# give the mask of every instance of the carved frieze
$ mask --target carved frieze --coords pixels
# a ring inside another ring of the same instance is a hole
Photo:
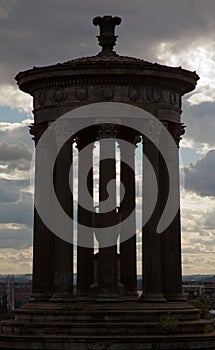
[[[140,95],[139,90],[136,88],[131,87],[129,90],[129,96],[131,101],[137,101],[139,99]]]
[[[45,103],[46,101],[46,93],[45,92],[41,92],[40,94],[39,92],[39,103],[42,107]]]
[[[114,87],[107,87],[103,88],[103,94],[104,100],[109,101],[113,100],[114,94]]]
[[[76,97],[78,101],[86,101],[88,96],[88,94],[87,87],[82,87],[84,88],[78,88],[76,92]]]
[[[78,87],[76,86],[66,87],[59,89],[49,89],[45,92],[37,91],[35,93],[35,110],[58,105],[66,105],[76,103],[88,102],[91,103],[107,101],[130,103],[137,103],[154,104],[157,106],[162,106],[173,109],[180,109],[181,103],[181,97],[178,92],[160,89],[156,87],[139,85],[141,86],[123,86],[117,85],[113,86],[95,85],[90,85]]]
[[[161,100],[162,93],[161,90],[155,89],[153,89],[152,92],[152,100],[155,102],[160,102]]]
[[[59,89],[55,91],[54,91],[53,95],[53,99],[55,103],[59,103],[63,102],[64,98],[64,89]]]

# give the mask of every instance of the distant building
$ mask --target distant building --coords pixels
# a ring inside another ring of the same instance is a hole
[[[208,296],[208,297],[210,300],[212,304],[212,309],[215,309],[215,282],[205,282],[204,285],[204,295]]]
[[[8,275],[6,279],[6,288],[7,306],[7,311],[16,309],[15,308],[15,284],[14,275]]]
[[[15,282],[14,288],[15,290],[15,304],[16,308],[23,304],[27,303],[29,299],[32,292],[32,282],[30,281],[26,282]]]
[[[32,291],[32,284],[31,280],[30,280],[26,282],[20,282],[16,281],[13,275],[8,275],[6,278],[5,282],[0,282],[0,311],[1,313],[5,313],[11,310],[13,310],[28,302],[29,299]]]
[[[183,293],[187,298],[189,300],[194,300],[202,296],[207,296],[211,302],[211,305],[212,309],[215,309],[215,282],[205,282],[201,283],[198,281],[186,281],[188,282],[184,282],[182,288]]]
[[[2,313],[6,313],[7,311],[7,300],[6,287],[6,283],[4,282],[0,282],[0,312]]]
[[[198,282],[191,282],[183,284],[182,289],[184,295],[190,300],[194,300],[200,297],[204,294],[204,286]]]

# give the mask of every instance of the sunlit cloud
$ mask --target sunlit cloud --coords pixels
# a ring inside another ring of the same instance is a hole
[[[32,111],[32,103],[33,101],[31,96],[24,93],[19,90],[17,86],[8,84],[6,85],[1,85],[0,83],[0,105],[3,106],[7,106],[11,108],[12,109],[16,109],[21,112],[24,112],[30,115]]]
[[[10,248],[0,249],[0,258],[1,274],[18,274],[31,273],[32,269],[32,247],[24,249],[20,251],[15,249]]]
[[[215,101],[215,46],[214,42],[202,42],[199,40],[192,43],[189,42],[183,46],[181,42],[163,42],[158,46],[157,55],[160,62],[173,66],[181,66],[185,69],[193,71],[195,70],[200,77],[200,79],[198,82],[197,88],[195,92],[191,93],[187,100],[190,105],[197,105],[203,102],[210,102]]]
[[[215,269],[214,250],[215,252],[215,228],[213,229],[208,227],[208,222],[211,216],[215,216],[215,198],[207,197],[201,197],[194,193],[185,191],[182,193],[181,204],[182,237],[183,274],[188,274],[205,274],[207,270],[207,274],[213,274]]]

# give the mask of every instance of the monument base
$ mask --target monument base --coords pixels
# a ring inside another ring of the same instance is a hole
[[[83,350],[128,350],[157,349],[166,350],[173,349],[178,350],[187,349],[215,350],[215,341],[214,322],[209,320],[199,320],[199,310],[195,309],[186,302],[175,303],[171,302],[161,303],[126,302],[114,303],[108,302],[98,303],[87,301],[78,301],[58,303],[48,302],[30,302],[21,309],[16,311],[14,320],[2,321],[0,325],[0,349],[47,349],[52,350],[56,349]]]

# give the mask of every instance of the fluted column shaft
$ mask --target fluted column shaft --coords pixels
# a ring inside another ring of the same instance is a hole
[[[157,227],[160,217],[160,206],[159,199],[161,188],[158,188],[158,198],[152,215],[149,220],[143,228],[142,242],[143,276],[143,291],[142,300],[148,302],[152,302],[154,301],[161,302],[165,300],[163,296],[162,289],[162,277],[161,254],[161,235],[156,232]],[[143,151],[145,155],[149,160],[153,168],[157,178],[157,182],[159,182],[159,152],[155,144],[154,144],[149,140],[144,137],[143,142]],[[143,215],[144,217],[145,206],[150,199],[144,198],[144,194],[145,176],[149,176],[144,173],[144,158],[143,160],[143,204]]]
[[[175,147],[170,147],[167,143],[166,148],[166,152],[168,152],[169,165],[176,173],[174,187],[174,195],[173,193],[174,201],[178,201],[178,211],[175,217],[167,229],[161,234],[162,250],[162,269],[163,291],[165,296],[168,301],[181,301],[186,300],[182,294],[182,282],[181,259],[181,238],[180,215],[180,196],[179,192],[180,188],[179,173],[179,155],[178,150],[180,137],[184,132],[184,128],[182,124],[171,123],[169,122],[166,126],[174,139],[176,143]],[[164,175],[160,177],[160,185],[162,189],[161,204],[162,209],[164,208],[169,192],[169,182],[164,180],[168,177],[166,166],[163,159],[160,159],[160,173]]]
[[[73,291],[73,244],[65,241],[55,235],[54,238],[54,296],[59,298],[69,296]],[[68,140],[63,146],[59,152],[56,160],[55,167],[55,175],[54,182],[55,192],[60,203],[63,209],[68,216],[73,217],[73,201],[69,184],[69,174],[70,176],[70,183],[72,183],[71,176],[73,176],[73,172],[70,169],[72,162],[72,144]],[[69,237],[72,242],[73,239],[73,227],[71,227],[71,236]],[[62,222],[61,230],[64,230],[64,226]],[[54,219],[58,220],[58,216]]]
[[[105,247],[99,247],[98,264],[98,278],[99,296],[110,297],[117,296],[118,292],[118,283],[117,248],[117,244],[111,246]],[[115,142],[111,139],[108,138],[100,140],[100,159],[105,158],[104,160],[100,160],[100,166],[99,189],[100,210],[102,207],[102,202],[108,198],[107,188],[108,182],[116,178],[116,172],[115,149]],[[110,217],[114,218],[116,214],[116,187],[113,187],[111,193],[110,192],[111,200],[110,202],[113,209],[111,215],[106,223],[104,218],[104,224],[108,224],[109,227],[114,223],[114,219],[112,223]]]
[[[78,168],[78,222],[80,225],[78,223],[77,240],[78,245],[77,248],[77,286],[78,294],[84,296],[89,294],[90,287],[93,282],[93,255],[94,251],[93,246],[93,229],[91,228],[92,224],[93,202],[93,168],[92,170],[93,162],[93,146],[92,144],[83,149],[85,145],[85,138],[82,140],[81,138],[77,140],[77,148],[79,149]],[[85,181],[84,177],[88,171],[87,182]],[[82,203],[86,205],[87,211],[83,206],[79,204]],[[89,197],[87,196],[85,191],[89,191]],[[86,244],[86,247],[82,246]]]
[[[135,214],[129,222],[129,225],[123,225],[123,221],[133,212],[135,211],[135,167],[135,145],[130,145],[130,147],[122,142],[118,141],[119,143],[121,155],[120,172],[120,178],[121,182],[124,186],[126,194],[125,196],[126,200],[123,200],[121,193],[121,202],[120,211],[123,230],[120,235],[121,239],[120,246],[121,270],[121,283],[123,284],[126,296],[137,296],[137,286],[136,251],[136,225]],[[125,240],[124,238],[130,235],[130,238]]]
[[[32,299],[35,300],[41,301],[49,299],[53,292],[53,250],[54,238],[53,234],[46,226],[38,213],[36,208],[34,208],[34,222],[33,245],[33,270],[32,293]],[[43,151],[38,144],[40,138],[47,127],[46,123],[42,123],[40,124],[32,124],[30,128],[30,132],[33,136],[34,141],[36,146],[35,157],[35,195],[38,199],[38,203],[42,204],[39,199],[40,199],[40,185],[38,177],[38,173],[40,165],[38,154]]]

